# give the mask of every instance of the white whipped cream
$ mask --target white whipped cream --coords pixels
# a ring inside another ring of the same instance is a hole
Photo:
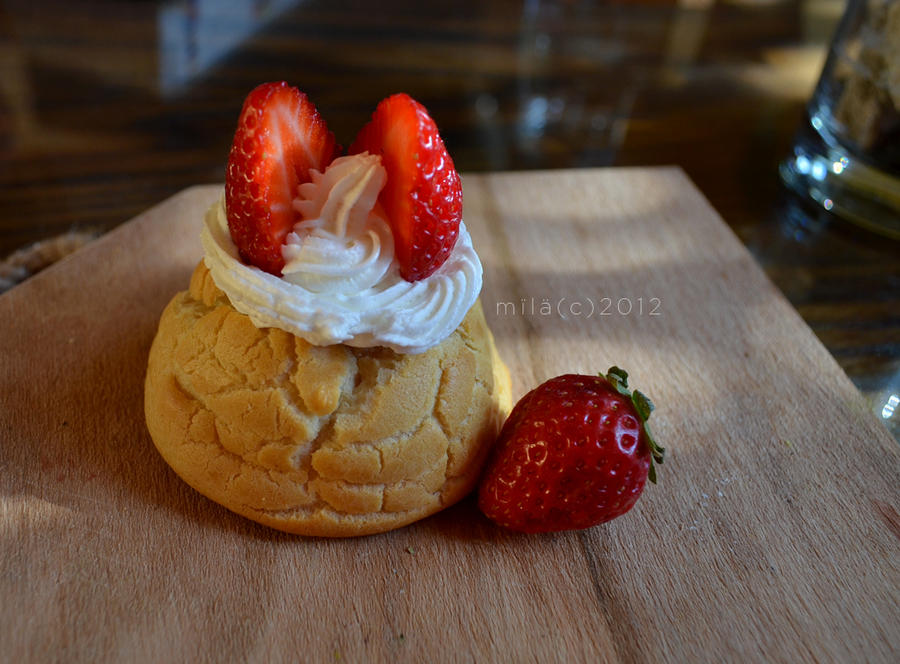
[[[412,283],[402,278],[394,255],[393,236],[376,199],[386,177],[379,157],[365,154],[338,158],[322,174],[312,170],[313,181],[302,185],[294,205],[302,219],[288,236],[282,250],[285,260],[284,279],[243,263],[229,233],[224,196],[205,215],[201,238],[205,252],[204,261],[218,287],[227,295],[233,307],[251,318],[256,327],[276,327],[301,337],[315,345],[345,344],[357,347],[386,346],[400,353],[421,353],[441,342],[457,328],[481,292],[482,267],[464,223],[460,223],[458,240],[446,262],[429,277]]]
[[[386,180],[386,173],[379,156],[367,154],[333,160],[324,174],[311,170],[312,181],[301,185],[293,206],[302,219],[287,237],[282,252],[285,262],[283,278],[312,292],[336,295],[352,295],[373,287],[383,280],[392,265],[394,254],[393,234],[386,220],[374,211],[378,196]]]

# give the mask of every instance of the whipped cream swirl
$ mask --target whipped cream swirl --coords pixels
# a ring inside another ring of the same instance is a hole
[[[478,297],[482,283],[482,267],[463,222],[460,226],[458,239],[447,261],[429,277],[412,283],[402,278],[394,254],[393,234],[376,199],[387,177],[378,156],[364,154],[338,158],[322,173],[312,171],[313,181],[300,186],[294,205],[300,219],[282,247],[285,264],[283,279],[243,263],[229,233],[224,196],[207,211],[201,236],[205,252],[204,261],[215,282],[237,310],[249,316],[257,327],[277,327],[317,345],[345,344],[357,347],[386,346],[400,353],[421,353],[441,342],[456,329]]]
[[[316,293],[350,295],[376,286],[386,275],[392,264],[394,253],[393,234],[383,215],[374,211],[378,195],[387,178],[379,157],[366,153],[357,157],[342,157],[333,161],[324,174],[311,170],[312,181],[301,185],[293,206],[302,219],[287,237],[282,252],[285,262],[283,278]]]

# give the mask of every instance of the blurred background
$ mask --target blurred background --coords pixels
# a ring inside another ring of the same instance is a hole
[[[73,232],[103,233],[189,185],[223,181],[225,160],[245,93],[262,81],[285,79],[310,95],[341,143],[347,145],[383,96],[403,90],[427,105],[460,172],[674,164],[683,168],[842,365],[896,437],[900,401],[900,241],[861,230],[787,192],[779,177],[779,164],[789,156],[846,2],[839,0],[496,0],[439,2],[300,0],[62,2],[10,0],[0,3],[0,261],[35,242]]]

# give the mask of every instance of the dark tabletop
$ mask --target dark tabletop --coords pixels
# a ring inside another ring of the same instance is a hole
[[[900,242],[867,233],[810,208],[783,192],[776,170],[801,122],[843,3],[835,0],[697,0],[466,2],[349,2],[336,0],[76,2],[10,1],[0,3],[0,258],[33,242],[75,229],[105,231],[189,185],[223,181],[225,160],[242,98],[260,81],[285,79],[307,92],[345,146],[382,96],[404,90],[429,107],[460,172],[553,168],[675,164],[683,168],[767,271],[867,398],[872,409],[897,437],[900,406],[890,416],[891,395],[900,396]]]

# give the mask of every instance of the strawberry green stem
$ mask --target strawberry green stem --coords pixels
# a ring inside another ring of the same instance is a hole
[[[639,417],[650,448],[651,458],[648,473],[648,478],[652,483],[656,484],[656,471],[655,464],[663,464],[665,449],[656,442],[652,435],[647,421],[654,408],[652,401],[645,395],[636,389],[633,393],[628,387],[627,380],[628,376],[627,371],[613,365],[608,371],[605,377],[619,393],[630,399]]]

